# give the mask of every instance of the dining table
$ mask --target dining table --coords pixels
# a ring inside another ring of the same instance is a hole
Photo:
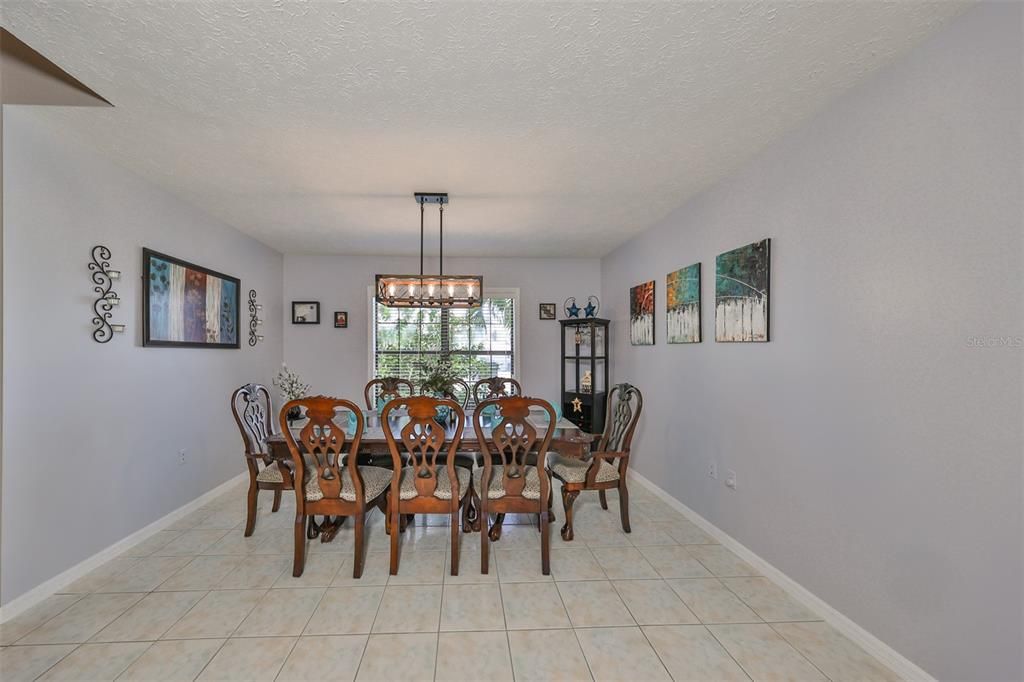
[[[590,444],[597,436],[585,432],[564,417],[559,417],[556,423],[551,442],[550,449],[566,457],[585,458],[590,450]],[[376,465],[386,461],[387,465],[391,466],[391,455],[380,419],[374,411],[364,411],[364,429],[360,443],[360,452],[369,455],[369,464]],[[468,409],[458,452],[481,452],[482,448],[473,425],[474,413]],[[276,460],[290,461],[291,457],[283,433],[271,434],[267,439],[271,456]],[[547,425],[548,419],[545,413],[531,412],[527,419],[542,434]],[[408,421],[408,416],[400,414],[389,419],[392,432],[397,436]],[[339,412],[338,425],[342,427],[350,438],[352,430],[348,417]],[[306,420],[300,419],[289,423],[293,436],[297,436]],[[455,426],[451,423],[444,423],[447,444],[455,436]],[[482,417],[482,423],[486,430],[492,428],[500,417]]]

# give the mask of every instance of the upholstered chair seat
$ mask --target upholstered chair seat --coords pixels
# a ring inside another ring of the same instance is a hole
[[[391,482],[392,470],[373,466],[360,466],[358,469],[363,481],[364,497],[366,501],[372,500],[382,493]],[[307,480],[305,484],[305,494],[306,500],[311,502],[321,500],[324,496],[319,486],[315,469],[307,469]],[[342,471],[342,489],[339,495],[340,499],[353,503],[356,499],[355,489],[350,472],[345,467]]]
[[[488,499],[492,500],[504,498],[506,494],[504,487],[504,466],[495,464],[491,469],[491,474],[489,484],[487,488]],[[522,493],[522,497],[529,500],[538,500],[540,496],[540,482],[535,464],[525,469],[526,479]],[[485,470],[479,468],[474,471],[474,490],[479,492],[483,490],[482,479]]]
[[[278,463],[277,462],[263,468],[256,476],[256,481],[263,483],[283,483],[283,476],[278,467]]]
[[[548,454],[548,465],[553,474],[557,475],[561,480],[567,483],[585,483],[587,473],[592,461],[565,457],[553,452]],[[620,480],[620,476],[617,468],[609,462],[602,460],[597,471],[595,482],[602,483]]]

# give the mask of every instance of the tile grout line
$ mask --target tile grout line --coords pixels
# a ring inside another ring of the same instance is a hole
[[[615,583],[615,581],[609,581],[611,584],[613,589],[635,622],[636,626],[659,662],[665,671],[669,679],[674,679],[667,666],[648,637],[637,617],[632,611],[624,600]],[[689,609],[680,598],[680,601],[689,612]],[[671,590],[666,581],[665,585]],[[665,582],[663,577],[660,582]],[[696,614],[692,615],[696,618]]]
[[[275,681],[279,678],[292,654],[300,641],[303,633],[325,597],[329,587],[325,587],[316,603],[309,613],[304,624],[299,629],[299,633],[295,636],[295,640],[287,655],[284,658],[280,668],[275,676]],[[309,588],[294,588],[297,589],[311,589]],[[271,587],[266,594],[270,594]],[[280,578],[280,575],[275,581]]]
[[[805,654],[786,638],[784,634],[777,631],[772,624],[766,622],[771,631],[781,638],[792,649],[815,669],[819,671],[826,680],[834,680],[820,668]]]
[[[365,658],[366,652],[370,644],[370,639],[373,635],[373,627],[379,614],[381,605],[382,605],[388,584],[391,578],[390,569],[390,562],[389,560],[388,573],[384,585],[378,587],[382,587],[381,596],[376,608],[374,618],[370,623],[366,641],[358,663],[356,667],[356,672],[353,679],[358,679],[359,671]],[[397,523],[391,529],[393,533],[397,531]],[[401,549],[401,541],[398,548]],[[365,561],[364,563],[364,571],[365,569]]]
[[[750,680],[754,679],[752,674],[747,670],[719,638],[707,625],[702,623],[702,624],[705,629],[725,652],[736,664],[739,668]]]

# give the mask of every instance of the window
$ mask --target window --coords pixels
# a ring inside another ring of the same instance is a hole
[[[423,362],[438,357],[448,357],[458,376],[472,386],[477,379],[494,376],[516,377],[517,308],[518,290],[487,290],[479,309],[432,309],[390,308],[371,299],[373,324],[371,345],[374,377],[396,377],[408,379],[418,386],[423,377]]]

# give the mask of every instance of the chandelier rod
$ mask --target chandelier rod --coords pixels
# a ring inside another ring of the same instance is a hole
[[[443,204],[439,204],[439,219],[440,225],[439,229],[440,237],[439,270],[439,286],[444,284],[440,281],[443,275],[443,210],[444,212]]]
[[[425,203],[421,201],[420,203],[421,209],[421,240],[420,253],[420,278],[422,279],[424,272],[424,219]]]

